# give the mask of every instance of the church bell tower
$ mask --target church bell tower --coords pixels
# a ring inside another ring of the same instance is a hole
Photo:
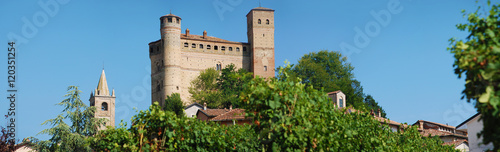
[[[107,119],[107,120],[104,125],[99,127],[99,131],[100,130],[106,129],[106,126],[110,126],[114,127],[115,125],[115,98],[114,88],[110,95],[104,70],[103,68],[97,87],[91,95],[90,100],[89,98],[90,104],[90,106],[95,106],[96,110],[94,116],[96,118],[103,118]]]

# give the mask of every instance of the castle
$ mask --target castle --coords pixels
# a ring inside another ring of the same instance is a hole
[[[262,7],[253,8],[247,15],[247,29],[248,43],[230,41],[210,36],[204,30],[203,35],[192,35],[188,28],[183,35],[181,32],[181,17],[171,14],[160,17],[160,25],[161,39],[153,42],[149,42],[149,53],[151,64],[151,93],[152,103],[158,101],[160,106],[164,106],[164,102],[165,98],[173,93],[179,93],[183,102],[190,102],[190,95],[188,91],[191,81],[197,77],[200,72],[208,68],[213,68],[220,70],[229,64],[233,64],[238,68],[242,68],[262,77],[274,77],[275,73],[274,40],[274,10]]]

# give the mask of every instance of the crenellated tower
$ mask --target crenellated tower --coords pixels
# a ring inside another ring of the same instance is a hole
[[[251,10],[247,15],[247,32],[248,40],[251,46],[252,55],[251,64],[251,71],[253,72],[254,76],[257,75],[268,78],[275,76],[275,72],[274,41],[274,10],[267,8],[262,7],[258,7]]]
[[[115,125],[115,95],[114,88],[111,93],[110,95],[104,70],[103,68],[97,87],[91,95],[90,100],[89,98],[90,104],[90,106],[94,106],[96,107],[96,111],[95,112],[94,117],[99,118],[103,118],[107,119],[107,120],[104,125],[99,127],[99,131],[106,128],[106,126],[110,126],[114,127]]]
[[[161,38],[159,43],[150,43],[151,74],[152,88],[151,87],[152,95],[152,102],[158,101],[161,106],[164,106],[164,101],[166,96],[171,94],[180,92],[181,74],[181,38],[180,40],[181,32],[181,18],[173,14],[169,14],[164,16],[160,17],[160,24]]]

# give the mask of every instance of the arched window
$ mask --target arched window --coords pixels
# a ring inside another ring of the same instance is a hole
[[[211,45],[207,45],[206,49],[207,47],[207,49],[211,49]]]
[[[192,43],[192,48],[196,48],[196,44]]]
[[[220,63],[218,64],[216,64],[216,70],[219,71],[223,68],[220,67],[222,67]]]
[[[236,47],[236,51],[239,52],[240,50],[240,48],[238,47]]]
[[[243,47],[243,50],[244,52],[248,50],[247,49],[246,47]]]
[[[233,51],[233,48],[231,47],[229,47],[229,51]]]
[[[105,102],[103,102],[102,105],[101,110],[104,111],[108,111],[108,104]]]
[[[168,18],[168,23],[172,23],[172,18]]]
[[[199,44],[199,48],[202,49],[203,49],[203,44]]]
[[[178,18],[176,18],[177,23],[179,24],[180,23],[180,19]]]
[[[258,19],[258,24],[261,24],[261,19]]]
[[[225,51],[225,46],[222,46],[221,49],[223,51]]]
[[[184,43],[184,47],[188,47],[188,43]]]
[[[266,24],[270,25],[269,24],[269,19],[266,19]]]
[[[264,66],[264,71],[267,71],[267,66]]]
[[[214,47],[214,50],[218,50],[218,46],[216,44]]]

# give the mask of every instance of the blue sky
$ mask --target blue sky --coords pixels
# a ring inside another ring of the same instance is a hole
[[[0,5],[0,41],[5,50],[12,35],[23,38],[18,41],[17,52],[17,78],[18,100],[16,105],[17,113],[17,138],[34,136],[40,131],[49,127],[39,125],[46,120],[53,118],[63,109],[55,104],[62,101],[68,85],[77,85],[83,92],[82,98],[87,104],[90,93],[97,85],[101,71],[104,65],[109,87],[116,90],[116,118],[118,124],[121,119],[128,122],[135,113],[134,107],[140,110],[147,109],[150,104],[150,63],[148,51],[148,43],[159,39],[159,17],[170,12],[182,18],[182,31],[189,27],[191,33],[201,35],[205,29],[209,35],[233,41],[247,42],[246,29],[246,15],[252,8],[260,6],[257,0],[236,0],[178,1],[168,0],[136,1],[127,0],[119,1],[99,1],[42,0],[38,1],[2,1]],[[391,0],[373,1],[369,0],[349,1],[262,1],[261,6],[275,9],[275,45],[276,65],[283,65],[285,59],[295,64],[299,58],[307,53],[322,50],[340,51],[346,55],[355,68],[354,74],[364,88],[364,92],[373,96],[386,111],[390,119],[400,122],[414,123],[418,120],[426,120],[446,124],[457,125],[476,113],[473,106],[460,98],[464,85],[464,79],[458,79],[453,72],[453,56],[446,49],[449,45],[448,39],[452,37],[464,38],[468,33],[458,31],[454,25],[466,22],[461,13],[462,8],[470,11],[475,10],[478,5],[485,5],[484,0],[476,4],[474,0],[445,0],[441,1],[423,0]],[[0,111],[3,115],[7,113],[8,103],[4,98],[0,104]],[[0,84],[5,96],[7,96],[7,80],[2,80]],[[7,51],[0,55],[0,62],[6,67]],[[5,126],[7,121],[0,118],[0,125]],[[372,14],[390,14],[390,18]],[[58,5],[50,5],[47,11],[42,3]],[[4,68],[5,78],[8,71]],[[43,139],[47,136],[36,136]]]

